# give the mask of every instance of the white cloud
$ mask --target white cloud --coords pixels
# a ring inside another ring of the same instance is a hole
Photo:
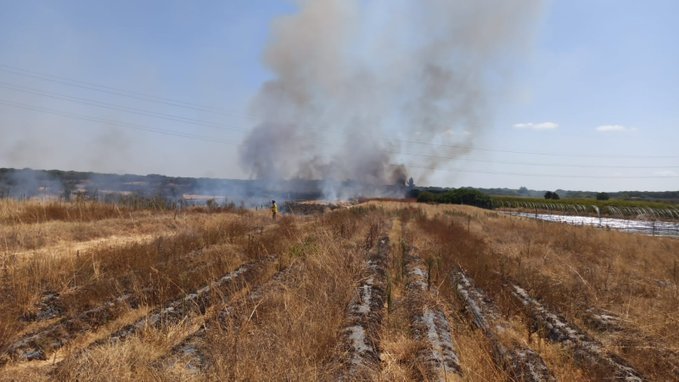
[[[512,125],[516,129],[539,130],[551,130],[556,129],[560,126],[556,123],[552,122],[548,122],[534,123],[531,122],[527,123],[519,123]]]
[[[612,124],[608,125],[603,125],[596,127],[596,131],[604,133],[615,132],[621,132],[636,131],[636,128],[627,127],[622,125]]]

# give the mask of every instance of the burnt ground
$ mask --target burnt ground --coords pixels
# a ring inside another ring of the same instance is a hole
[[[652,346],[657,339],[636,329],[617,314],[594,304],[570,312],[527,285],[521,274],[495,267],[480,234],[451,219],[436,220],[418,209],[396,207],[386,208],[360,205],[337,208],[309,206],[308,216],[290,217],[229,239],[230,253],[241,252],[237,260],[226,263],[194,262],[195,249],[181,247],[173,260],[157,257],[150,267],[161,268],[177,287],[159,294],[159,284],[144,284],[99,295],[86,294],[87,286],[69,293],[88,295],[89,303],[73,306],[74,297],[64,298],[58,291],[44,290],[31,313],[15,317],[22,329],[8,334],[2,349],[1,379],[31,380],[66,379],[92,380],[131,379],[122,372],[136,369],[140,379],[182,379],[188,376],[199,379],[342,380],[516,381],[597,380],[641,381],[648,380],[677,380],[676,354],[663,353],[667,359],[650,376],[648,366],[610,346],[610,336],[629,335]],[[297,353],[287,353],[287,344],[295,343],[297,330],[323,334],[302,339]],[[102,365],[98,359],[119,359],[122,364]],[[111,376],[89,373],[110,367]],[[135,347],[144,344],[154,352],[147,354]],[[289,369],[273,367],[287,358]],[[139,364],[130,366],[135,356]]]

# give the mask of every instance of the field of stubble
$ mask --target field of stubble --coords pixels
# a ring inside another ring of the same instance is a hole
[[[367,202],[315,215],[288,215],[273,221],[266,211],[197,208],[174,211],[119,207],[95,203],[25,202],[1,200],[0,211],[0,380],[157,381],[213,380],[236,381],[320,381],[345,380],[394,381],[426,380],[431,381],[679,381],[679,240],[525,220],[465,206],[438,206],[393,202]]]

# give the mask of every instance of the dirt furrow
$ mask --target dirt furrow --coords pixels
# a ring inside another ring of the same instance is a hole
[[[48,354],[62,347],[68,342],[84,332],[92,330],[118,316],[126,309],[138,307],[139,302],[138,294],[128,293],[107,302],[97,307],[83,312],[74,318],[69,319],[65,318],[39,331],[22,338],[9,346],[4,357],[0,360],[0,364],[6,364],[10,359],[20,361],[45,360]],[[152,290],[142,290],[143,294]]]
[[[97,278],[95,281],[71,287],[67,292],[62,294],[52,290],[44,290],[42,299],[37,303],[33,312],[25,313],[21,320],[28,323],[38,322],[62,317],[64,314],[69,301],[76,301],[89,298],[84,294],[91,293],[93,289],[101,288],[101,285],[113,284],[117,281],[137,276],[143,269],[135,268],[103,279]],[[196,274],[213,266],[214,262],[206,262],[200,259],[205,249],[211,248],[208,246],[186,252],[174,253],[162,260],[156,262],[150,267],[153,272],[160,273],[171,267],[181,264],[192,273]],[[143,240],[119,240],[115,241],[115,247],[132,247],[143,241],[147,246],[153,242],[159,252],[173,246],[172,241],[176,239],[177,233],[170,233],[156,234],[155,236],[145,235]],[[230,235],[228,240],[262,233],[263,227],[258,227],[249,230]],[[114,244],[104,247],[108,249],[113,248]],[[98,253],[94,251],[86,254],[93,255]],[[102,239],[96,239],[97,243],[101,244]],[[80,253],[85,247],[74,252]],[[23,329],[31,330],[30,326]]]
[[[380,337],[379,333],[381,328],[387,294],[387,270],[389,259],[390,245],[388,236],[383,236],[378,239],[377,248],[372,251],[365,268],[365,276],[357,288],[357,293],[348,306],[346,324],[342,332],[343,367],[338,378],[345,379],[365,378],[372,371],[378,371],[380,363]]]
[[[293,274],[300,271],[303,267],[299,264],[294,264],[279,271],[270,279],[264,283],[252,289],[246,296],[235,303],[230,304],[222,308],[212,316],[207,319],[196,332],[188,336],[173,348],[171,352],[156,362],[159,367],[171,367],[176,364],[181,360],[185,368],[192,370],[201,370],[206,368],[208,359],[203,349],[205,345],[205,338],[211,328],[216,325],[222,327],[238,330],[238,325],[233,326],[229,326],[228,322],[243,312],[243,309],[253,306],[257,307],[265,297],[265,293],[270,293],[283,287]]]
[[[638,349],[643,348],[643,356],[652,359],[651,365],[637,365],[642,373],[655,373],[667,371],[667,375],[656,375],[655,378],[661,380],[670,376],[679,380],[679,350],[673,349],[667,344],[664,338],[642,332],[641,330],[613,312],[595,307],[591,307],[583,311],[577,313],[577,317],[581,319],[586,327],[595,332],[603,342],[617,346],[623,357],[628,357],[632,360],[640,355]]]
[[[605,350],[601,343],[592,338],[576,326],[570,323],[564,318],[552,312],[545,306],[529,295],[527,291],[516,285],[511,285],[513,297],[520,301],[538,333],[552,342],[561,343],[573,351],[575,360],[585,367],[594,369],[608,374],[607,379],[631,382],[640,382],[645,379],[632,367],[620,357]]]
[[[216,281],[182,297],[169,303],[164,307],[155,309],[150,315],[122,328],[110,335],[108,340],[112,342],[121,341],[134,334],[140,332],[145,328],[150,327],[157,327],[180,321],[192,312],[198,312],[203,314],[207,308],[216,302],[215,296],[221,300],[225,295],[229,295],[234,291],[243,288],[246,282],[253,277],[260,264],[254,263],[248,263],[241,266],[234,271],[223,276]]]
[[[495,362],[509,372],[515,380],[529,382],[557,381],[547,367],[540,355],[528,348],[517,343],[507,345],[502,342],[501,335],[508,327],[507,323],[502,320],[495,306],[481,290],[474,287],[473,281],[460,269],[453,271],[452,279],[457,294],[464,305],[465,310],[472,320],[475,326],[481,330],[491,345]]]
[[[30,312],[23,315],[20,320],[26,322],[36,322],[49,320],[62,317],[65,312],[65,307],[61,294],[52,290],[47,290],[42,295],[40,300],[35,307],[35,313]]]
[[[30,322],[36,322],[44,321],[56,318],[63,317],[65,311],[68,305],[64,300],[76,300],[79,298],[87,298],[83,294],[96,287],[96,283],[91,283],[76,288],[72,288],[67,294],[62,295],[55,292],[47,292],[37,305],[37,311],[35,315],[26,317],[25,321]],[[197,265],[189,270],[186,275],[194,275],[204,271],[214,264],[212,263],[202,263]],[[113,283],[117,279],[123,279],[135,273],[134,271],[129,271],[122,275],[104,281]],[[167,260],[156,264],[153,268],[157,270],[162,269],[167,265]],[[148,292],[152,292],[152,288],[144,288],[140,294],[144,295]],[[110,302],[103,302],[102,307],[110,304]],[[193,251],[187,258],[197,252]],[[135,302],[132,307],[136,307],[137,303]],[[68,317],[63,318],[68,320]]]
[[[112,333],[106,338],[93,342],[69,356],[71,358],[80,356],[94,347],[108,343],[116,343],[124,340],[148,327],[158,327],[178,322],[186,318],[192,313],[204,314],[207,308],[245,286],[248,281],[255,277],[263,261],[271,261],[270,257],[262,261],[253,262],[242,265],[234,271],[227,274],[212,283],[152,311],[145,317]]]
[[[29,334],[25,335],[8,348],[8,353],[14,358],[25,360],[44,359],[45,355],[41,349],[28,349],[29,354],[23,355],[23,348],[32,343],[52,343],[52,350],[56,350],[79,333],[94,329],[99,326],[118,317],[121,312],[128,308],[137,308],[148,297],[154,293],[153,288],[140,285],[141,290],[125,294],[107,301],[102,301],[99,306],[88,310],[74,317],[65,315],[70,302],[86,299],[93,290],[102,289],[101,285],[108,284],[115,284],[116,280],[120,280],[139,272],[138,270],[130,270],[120,275],[103,280],[99,280],[73,288],[63,295],[52,291],[47,291],[37,306],[36,313],[22,319],[29,324],[23,329]],[[200,250],[188,252],[176,258],[165,260],[157,263],[152,267],[155,271],[162,272],[171,262],[178,261],[195,262],[194,258],[200,254]],[[213,262],[201,262],[194,265],[187,262],[187,276],[199,274],[215,264]],[[56,318],[60,319],[44,328],[36,330],[31,327],[44,321]],[[42,338],[52,338],[52,341],[43,341]]]
[[[102,325],[115,319],[128,309],[137,309],[145,296],[154,293],[153,288],[145,288],[133,293],[127,293],[123,295],[102,303],[96,307],[85,311],[74,317],[63,317],[53,324],[27,335],[21,338],[8,347],[6,352],[0,360],[0,365],[5,364],[10,360],[21,361],[44,360],[48,354],[57,350],[83,333],[95,330]],[[203,264],[190,270],[187,274],[195,274],[205,270],[211,264]]]
[[[407,284],[406,289],[406,305],[409,311],[412,332],[415,338],[426,343],[426,349],[421,350],[418,355],[419,360],[427,367],[427,380],[447,381],[451,375],[462,376],[462,371],[459,358],[452,337],[449,323],[443,311],[436,304],[428,289],[428,276],[420,258],[407,254],[406,259]]]

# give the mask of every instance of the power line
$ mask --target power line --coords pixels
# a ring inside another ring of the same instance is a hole
[[[481,163],[509,165],[517,165],[537,167],[550,167],[573,168],[598,168],[621,169],[656,169],[679,168],[679,165],[642,166],[631,166],[609,165],[591,165],[570,164],[550,163],[538,163],[530,162],[496,161],[479,159],[437,155],[416,153],[410,153],[395,151],[387,151],[388,153],[403,155],[424,157],[437,159],[454,160],[458,160]]]
[[[153,95],[144,94],[136,91],[125,90],[57,76],[34,72],[0,63],[0,70],[24,76],[68,85],[81,88],[153,102],[200,111],[208,112],[235,117],[235,114],[228,114],[213,108]],[[490,148],[468,145],[458,145],[440,144],[411,140],[399,140],[398,141],[406,143],[449,148],[461,151],[480,151],[555,157],[573,157],[573,154],[562,154]],[[646,158],[679,158],[679,156],[667,155],[655,155],[651,156],[631,155],[593,155],[583,154],[576,157],[589,158],[633,158],[637,159]],[[186,122],[211,127],[222,127],[208,122],[181,117],[173,116]],[[163,114],[138,110],[134,113],[144,113],[144,115]],[[90,104],[94,102],[76,97],[70,97]],[[169,115],[162,116],[155,115],[168,120]],[[44,96],[59,97],[53,94]],[[101,107],[106,107],[101,105],[93,105]],[[107,107],[117,107],[116,105]]]
[[[614,158],[637,159],[656,159],[679,158],[679,156],[673,155],[653,155],[649,156],[633,155],[599,155],[577,154],[579,155],[538,152],[512,150],[491,148],[487,148],[469,145],[457,145],[439,144],[427,142],[397,139],[397,141],[406,143],[440,147],[445,147],[467,152],[470,151],[479,151],[492,152],[507,153],[539,156],[562,157],[575,157],[601,159]]]
[[[584,175],[566,175],[544,174],[521,173],[509,172],[500,172],[481,170],[473,170],[456,168],[452,169],[436,168],[416,165],[404,163],[407,168],[417,168],[435,171],[439,171],[459,173],[459,172],[466,173],[514,176],[536,177],[559,178],[574,178],[597,179],[662,179],[679,178],[679,175],[655,176],[606,176]],[[398,167],[398,164],[391,164],[391,166]]]
[[[6,100],[0,99],[0,104],[26,110],[39,112],[56,115],[73,119],[88,121],[114,126],[137,130],[182,138],[190,139],[213,143],[218,143],[230,145],[237,144],[233,142],[222,141],[212,137],[188,133],[180,131],[155,128],[137,124],[114,121],[86,115],[75,113],[66,112],[48,108],[35,106]]]
[[[0,64],[0,70],[22,76],[61,84],[78,88],[96,91],[104,93],[132,98],[149,102],[154,102],[187,109],[224,115],[229,115],[229,114],[215,108],[172,99],[159,96],[146,94],[136,91],[126,90],[98,84],[52,75],[31,71],[11,66],[4,64]]]
[[[0,64],[0,70],[18,75],[62,84],[79,88],[151,102],[159,103],[182,108],[213,113],[242,119],[244,115],[238,115],[226,113],[215,108],[176,100],[160,96],[145,94],[137,91],[127,90],[112,87],[58,76],[35,72],[4,64]],[[675,155],[603,155],[581,154],[576,155],[503,149],[482,147],[462,144],[454,145],[411,140],[395,139],[399,141],[405,143],[447,148],[465,152],[474,151],[492,152],[552,157],[565,157],[570,158],[574,157],[600,159],[614,158],[635,159],[664,159],[679,158]],[[173,116],[184,120],[184,122],[205,126],[212,123],[181,117]],[[145,115],[156,114],[163,114],[138,110],[138,113],[145,113]],[[96,101],[88,101],[80,98],[81,102],[100,103]],[[169,114],[161,118],[170,117]],[[112,108],[117,105],[108,105]],[[94,105],[100,107],[107,107],[99,105]],[[213,125],[207,127],[217,127]]]
[[[211,137],[209,137],[172,130],[158,129],[136,124],[125,123],[98,118],[80,114],[60,111],[52,109],[19,103],[0,99],[0,104],[17,108],[57,115],[69,118],[94,122],[137,130],[188,139],[232,145],[236,143],[217,140]],[[536,174],[528,173],[500,172],[481,170],[459,169],[448,169],[428,167],[412,164],[404,164],[409,168],[417,168],[438,171],[499,175],[534,177],[563,178],[613,179],[658,179],[679,178],[679,176],[608,176],[574,175]],[[392,166],[400,166],[393,163]]]
[[[82,114],[68,112],[5,100],[0,99],[0,104],[26,110],[39,112],[56,115],[73,119],[82,120],[120,127],[170,136],[207,142],[231,145],[237,145],[237,143],[220,140],[214,137],[188,133],[180,131],[155,128],[137,124],[109,120]],[[673,178],[677,176],[598,176],[576,175],[535,174],[506,172],[497,172],[482,170],[468,170],[462,169],[448,170],[411,164],[407,164],[408,167],[425,169],[437,171],[467,172],[500,175],[510,175],[519,176],[542,177],[577,178],[616,179]],[[532,165],[560,167],[606,168],[642,169],[661,168],[675,168],[679,166],[634,166],[630,167],[616,166],[595,166],[559,165],[555,164],[547,165],[543,165],[527,163],[509,162],[502,162],[499,164],[509,164]],[[416,154],[396,152],[390,152],[396,154],[431,157],[446,159],[457,159],[452,157],[437,156],[424,154]],[[470,160],[485,163],[499,163],[493,161],[483,160]]]
[[[236,129],[238,128],[228,127],[211,122],[180,116],[150,111],[124,106],[96,101],[85,98],[66,95],[54,92],[43,91],[38,89],[20,86],[2,81],[0,81],[0,87],[13,90],[55,99],[65,100],[70,102],[98,107],[113,110],[121,111],[139,115],[150,116],[167,120],[192,124],[195,125],[220,129]]]

